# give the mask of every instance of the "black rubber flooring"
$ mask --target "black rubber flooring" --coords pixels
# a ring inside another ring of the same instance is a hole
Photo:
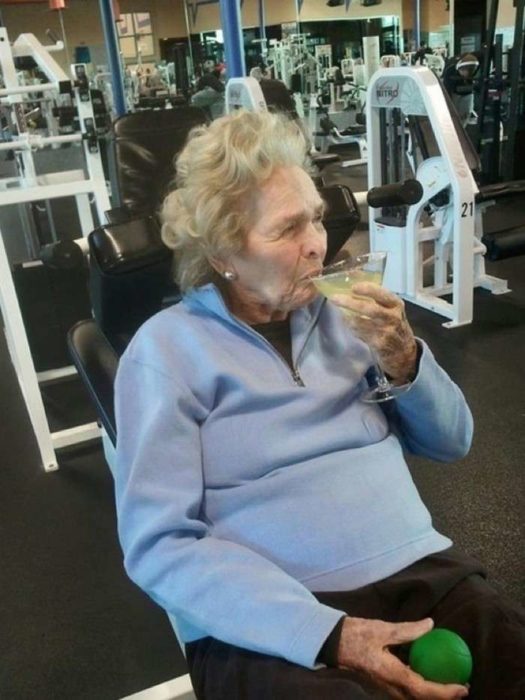
[[[40,468],[35,444],[4,341],[0,336],[0,595],[0,698],[10,700],[113,700],[186,672],[185,665],[165,615],[128,580],[123,570],[116,532],[111,478],[97,443],[60,452],[60,471],[46,475]],[[413,475],[439,527],[466,550],[482,559],[496,585],[525,605],[525,352],[525,256],[490,265],[490,273],[509,279],[513,292],[497,298],[484,291],[476,292],[474,324],[453,330],[444,330],[441,317],[410,306],[407,311],[417,333],[428,341],[439,360],[465,391],[477,422],[474,444],[469,457],[453,465],[441,465],[410,458]],[[46,390],[47,407],[54,426],[72,425],[91,417],[91,410],[76,380]]]

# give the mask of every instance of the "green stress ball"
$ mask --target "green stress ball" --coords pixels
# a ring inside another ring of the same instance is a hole
[[[410,649],[409,658],[410,667],[427,680],[445,684],[450,683],[466,684],[471,676],[472,668],[472,656],[466,643],[459,635],[452,631],[442,628],[435,628],[413,642]]]

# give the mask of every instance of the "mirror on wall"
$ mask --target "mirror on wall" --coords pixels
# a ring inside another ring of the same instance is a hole
[[[435,0],[425,1],[419,0],[419,3],[403,1],[401,14],[403,47],[405,52],[410,53],[417,51],[422,42],[432,49],[437,50],[446,57],[452,55],[454,50],[454,35],[453,8],[448,0]],[[415,11],[418,6],[419,11]]]

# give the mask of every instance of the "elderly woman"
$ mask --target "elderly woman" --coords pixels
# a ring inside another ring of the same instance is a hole
[[[469,451],[472,417],[459,389],[438,365],[424,342],[415,339],[398,297],[370,283],[354,287],[360,298],[341,296],[338,305],[358,312],[349,323],[338,306],[318,295],[309,278],[321,269],[326,249],[322,200],[307,172],[305,140],[297,126],[273,114],[238,112],[196,129],[177,161],[177,188],[167,196],[163,210],[163,238],[175,253],[176,277],[184,295],[182,301],[153,317],[138,332],[121,360],[116,387],[118,436],[116,486],[120,536],[130,577],[176,620],[198,698],[343,699],[379,697],[445,699],[467,696],[466,686],[428,682],[407,667],[403,645],[431,630],[433,624],[455,629],[468,641],[476,660],[471,689],[473,697],[523,698],[523,616],[492,593],[478,564],[454,551],[448,538],[437,532],[409,474],[402,449],[442,461],[459,459]],[[387,411],[359,400],[372,359],[364,339],[373,345],[392,381],[412,385]]]

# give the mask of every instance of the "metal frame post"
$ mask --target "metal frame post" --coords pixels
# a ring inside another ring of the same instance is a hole
[[[71,86],[71,81],[54,60],[46,55],[46,51],[34,36],[29,34],[20,35],[11,52],[6,30],[0,26],[0,64],[6,88],[1,91],[0,99],[12,107],[19,132],[15,140],[0,144],[0,150],[11,149],[16,152],[21,176],[0,179],[0,206],[50,200],[70,196],[76,198],[82,233],[85,237],[92,229],[94,225],[89,196],[93,196],[99,221],[103,221],[104,213],[110,206],[100,155],[92,103],[87,81],[77,80],[74,93],[82,134],[43,137],[31,134],[25,126],[23,94],[58,90],[62,81]],[[68,367],[37,373],[34,366],[6,251],[0,231],[0,307],[2,311],[10,354],[27,408],[45,470],[52,471],[58,468],[55,450],[100,436],[100,429],[94,422],[54,432],[50,431],[38,383],[74,374],[74,368]],[[86,164],[85,169],[37,175],[32,156],[33,150],[53,144],[77,142],[82,143]],[[13,60],[14,56],[33,56],[52,83],[19,87]],[[77,79],[82,77],[77,70],[85,75],[85,66],[76,63],[74,72]],[[42,264],[37,261],[26,264]]]
[[[224,39],[224,43],[226,60],[226,69],[228,78],[240,77],[244,77],[246,73],[244,51],[244,44],[242,34],[242,25],[240,7],[240,0],[220,0],[220,6],[221,22]]]
[[[114,109],[117,117],[121,116],[127,113],[124,85],[118,38],[115,26],[115,20],[113,9],[112,0],[99,0],[100,13],[105,40],[105,43],[111,77],[113,93]]]

